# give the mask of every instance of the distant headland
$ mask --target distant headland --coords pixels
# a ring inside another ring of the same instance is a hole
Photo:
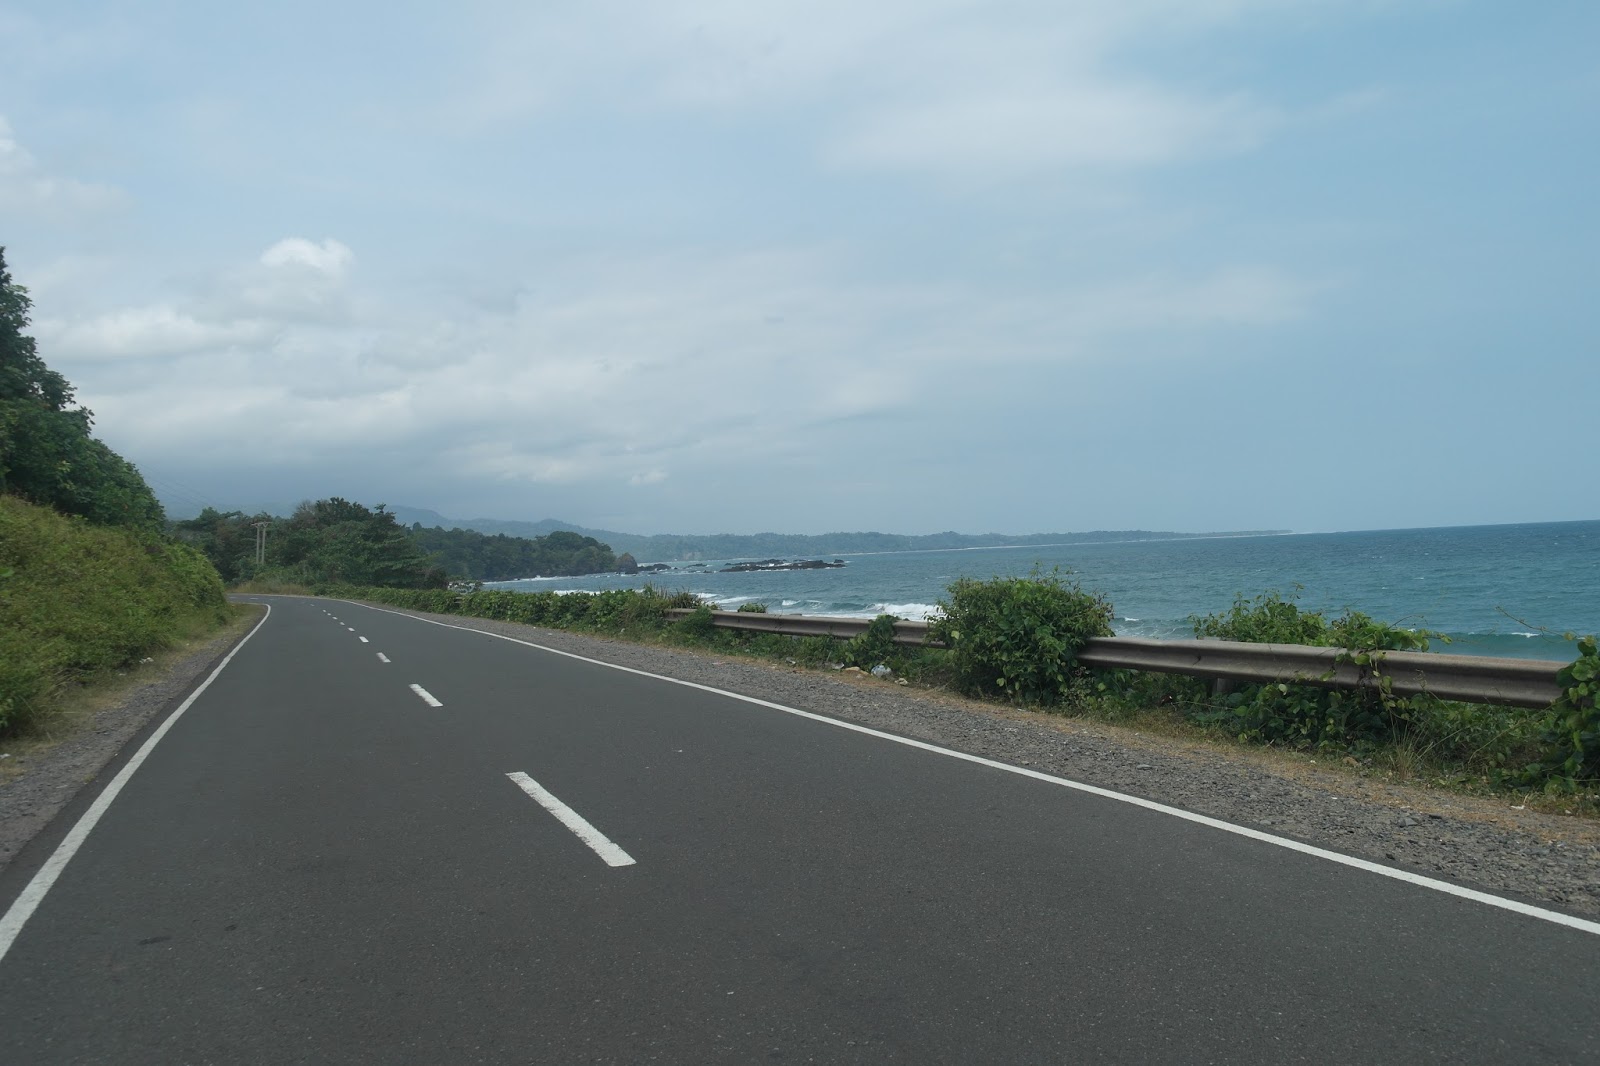
[[[390,507],[401,525],[467,529],[482,533],[534,538],[562,529],[591,537],[609,546],[619,556],[625,553],[641,561],[670,563],[721,560],[805,561],[812,567],[824,560],[852,554],[1036,546],[1060,544],[1153,541],[1275,535],[1291,532],[1284,530],[1250,530],[1200,533],[1136,530],[1011,535],[998,533],[970,534],[947,532],[923,535],[907,535],[872,532],[842,532],[811,535],[778,533],[693,535],[666,534],[646,535],[587,528],[553,519],[534,522],[493,519],[451,519],[430,510],[404,506]],[[755,562],[748,569],[777,569]]]

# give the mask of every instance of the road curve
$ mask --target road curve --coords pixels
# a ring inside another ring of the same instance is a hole
[[[1505,909],[1093,793],[716,693],[342,601],[271,597],[272,614],[159,740],[62,866],[70,818],[27,848],[0,877],[0,998],[7,1060],[32,1063],[457,1062],[1570,1062],[1600,1059],[1600,939],[1591,924]],[[38,899],[23,923],[14,900]]]

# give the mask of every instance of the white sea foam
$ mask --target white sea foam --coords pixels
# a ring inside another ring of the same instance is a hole
[[[857,618],[874,618],[883,614],[890,614],[900,619],[921,621],[930,620],[938,616],[940,612],[937,605],[918,603],[878,603],[864,609],[849,610],[845,609],[834,609],[818,612],[831,616]]]

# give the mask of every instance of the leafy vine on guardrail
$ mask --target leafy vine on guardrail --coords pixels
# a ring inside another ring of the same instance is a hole
[[[1541,785],[1548,789],[1574,791],[1600,778],[1600,647],[1594,634],[1576,639],[1578,657],[1556,675],[1563,694],[1551,706],[1549,720],[1543,739],[1550,747],[1549,754],[1542,760],[1524,768],[1519,776],[1524,784]],[[1568,632],[1567,639],[1574,639],[1574,635]]]
[[[1244,740],[1311,746],[1360,746],[1393,741],[1409,731],[1416,698],[1396,697],[1383,667],[1387,651],[1426,651],[1431,639],[1448,639],[1430,630],[1405,628],[1381,622],[1355,610],[1330,620],[1319,611],[1303,609],[1295,602],[1302,587],[1297,586],[1286,596],[1273,589],[1251,600],[1239,595],[1228,611],[1190,619],[1196,637],[1248,642],[1286,644],[1336,648],[1335,662],[1356,667],[1365,685],[1350,691],[1290,682],[1240,685],[1224,695],[1205,700],[1190,713],[1195,720],[1230,730]],[[1330,680],[1331,674],[1308,680]]]

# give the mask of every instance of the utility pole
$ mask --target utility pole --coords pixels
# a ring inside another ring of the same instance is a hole
[[[260,521],[252,524],[256,530],[256,563],[258,568],[263,565],[267,533],[270,522]]]

